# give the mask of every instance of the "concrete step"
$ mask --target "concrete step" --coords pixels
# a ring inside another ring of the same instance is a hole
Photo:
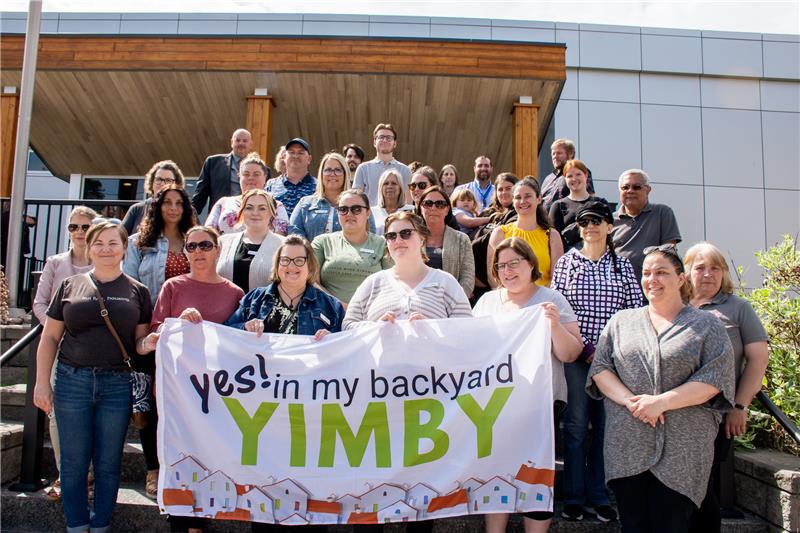
[[[146,464],[142,451],[141,444],[137,442],[127,442],[124,447],[121,468],[121,483],[130,483],[143,488],[146,476]],[[51,444],[48,440],[44,445],[42,457],[42,477],[51,480],[55,480],[58,476],[53,449]],[[18,468],[14,475],[18,474]]]
[[[9,366],[5,366],[0,373],[0,385],[3,386],[22,383],[26,383],[27,377],[27,367]]]
[[[0,482],[4,484],[18,477],[20,469],[21,458],[23,425],[18,423],[10,422],[0,422]]]
[[[3,531],[39,532],[64,530],[65,525],[61,505],[48,500],[41,491],[29,494],[12,493],[3,487],[1,519],[3,524]],[[169,526],[164,517],[160,515],[156,504],[144,496],[142,488],[138,486],[124,485],[120,491],[111,529],[116,532],[139,532],[144,531],[157,533],[169,531]],[[557,514],[549,530],[554,533],[619,533],[619,523],[602,523],[592,519],[579,522],[570,522],[560,519],[560,507],[556,508]],[[459,518],[439,520],[435,522],[434,533],[483,533],[483,519],[477,515]],[[722,530],[726,533],[767,533],[766,523],[749,516],[742,520],[724,520]],[[250,532],[249,523],[229,521],[209,521],[205,531],[225,533]],[[507,530],[512,533],[523,533],[522,521],[517,517],[513,517]],[[330,533],[349,533],[352,529],[347,526],[333,526]],[[386,533],[401,533],[405,530],[402,525],[389,525]]]

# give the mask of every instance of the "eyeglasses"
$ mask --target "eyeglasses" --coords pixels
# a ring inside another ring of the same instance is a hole
[[[394,136],[386,135],[379,135],[375,137],[376,140],[383,141],[392,141],[396,138]]]
[[[213,242],[209,240],[206,240],[198,242],[190,242],[185,244],[185,250],[190,253],[195,253],[198,249],[204,252],[211,251],[215,246]]]
[[[292,258],[285,256],[279,256],[279,265],[286,267],[293,263],[295,266],[300,267],[304,266],[307,262],[307,257],[303,256]]]
[[[91,226],[91,224],[80,224],[82,225],[74,224],[68,224],[67,228],[69,233],[73,233],[75,232],[79,229],[84,233],[88,231]]]
[[[154,183],[159,184],[173,184],[177,181],[173,178],[154,177]]]
[[[397,232],[387,232],[384,236],[387,241],[395,241],[398,236],[403,240],[409,240],[415,230],[410,228],[406,228]]]
[[[655,252],[659,252],[671,255],[679,259],[680,260],[676,245],[672,243],[662,244],[663,245],[646,247],[643,250],[643,255],[646,256],[650,254]]]
[[[516,270],[524,259],[514,259],[507,262],[500,263],[496,263],[495,266],[496,270],[499,272],[508,268],[512,270]]]
[[[577,221],[578,226],[582,228],[586,227],[591,223],[592,225],[599,226],[603,221],[602,219],[597,217],[591,216],[583,217]]]
[[[344,174],[344,169],[338,167],[336,168],[324,168],[323,170],[323,174],[328,175],[343,176]]]
[[[414,183],[410,183],[408,186],[411,191],[413,191],[417,189],[421,190],[425,190],[428,186],[429,184],[426,182],[416,182]]]
[[[366,206],[356,205],[351,206],[339,206],[336,208],[339,214],[345,216],[350,212],[354,215],[359,215],[364,210],[368,208]]]
[[[448,201],[442,200],[426,200],[422,202],[422,206],[429,209],[434,207],[434,206],[438,209],[446,209],[449,205]]]
[[[631,190],[635,191],[639,191],[645,188],[645,185],[637,184],[628,184],[620,186],[620,190],[625,191]]]

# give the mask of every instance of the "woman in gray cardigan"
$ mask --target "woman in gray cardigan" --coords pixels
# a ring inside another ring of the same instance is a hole
[[[670,532],[687,531],[692,514],[704,498],[712,463],[715,437],[723,412],[732,406],[734,395],[734,365],[731,344],[723,324],[713,315],[686,305],[690,291],[682,263],[673,244],[644,249],[642,284],[649,306],[621,311],[611,317],[599,340],[587,381],[587,391],[591,397],[604,400],[607,417],[604,448],[606,480],[616,496],[623,532],[641,531]]]
[[[440,186],[434,186],[424,190],[416,207],[416,213],[423,218],[430,232],[426,244],[426,253],[429,260],[427,266],[445,271],[456,278],[468,297],[472,294],[475,282],[475,264],[470,240],[465,234],[453,228],[454,218],[450,201]]]

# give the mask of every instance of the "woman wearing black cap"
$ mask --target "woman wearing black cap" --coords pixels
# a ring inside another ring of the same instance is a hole
[[[564,365],[568,389],[568,402],[564,417],[564,508],[561,515],[569,520],[582,520],[585,508],[603,522],[616,519],[616,512],[610,507],[604,477],[603,448],[603,431],[605,416],[602,401],[590,399],[584,390],[590,363],[601,331],[610,317],[619,310],[640,307],[643,303],[642,291],[629,260],[615,255],[610,234],[613,224],[612,213],[605,202],[589,201],[578,211],[576,219],[583,247],[571,249],[560,258],[553,270],[552,287],[564,295],[578,317],[580,331],[584,340],[584,349],[578,360]],[[594,433],[588,448],[590,422]]]

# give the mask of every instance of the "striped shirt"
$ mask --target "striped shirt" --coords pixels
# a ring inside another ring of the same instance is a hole
[[[430,268],[426,277],[410,292],[394,278],[394,268],[372,274],[359,286],[349,303],[343,323],[343,330],[357,327],[364,322],[376,322],[387,312],[394,312],[398,319],[407,319],[411,313],[417,312],[429,319],[439,319],[451,317],[472,317],[472,312],[464,291],[455,278],[447,272]]]

